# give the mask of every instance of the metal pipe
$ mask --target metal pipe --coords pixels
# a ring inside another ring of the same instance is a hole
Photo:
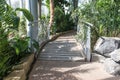
[[[23,4],[22,0],[19,0],[20,6],[20,8],[23,8]],[[20,12],[20,18],[22,16],[22,12]]]
[[[30,48],[32,43],[31,38],[31,25],[29,24],[32,23],[27,20],[26,21],[27,27],[26,26],[27,32],[27,37],[30,37],[29,46]],[[25,7],[26,9],[30,10],[30,5],[29,0],[26,0]]]
[[[12,5],[11,4],[11,0],[7,0],[10,2],[8,2],[11,7]]]
[[[36,0],[30,0],[30,11],[32,14],[34,18],[34,21],[38,20],[38,1]],[[36,23],[32,26],[34,27],[31,27],[31,34],[32,32],[31,37],[32,39],[38,41],[38,23]]]

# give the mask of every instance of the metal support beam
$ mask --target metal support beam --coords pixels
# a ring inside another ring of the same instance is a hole
[[[20,6],[20,8],[23,8],[23,0],[19,0]],[[20,18],[22,16],[22,12],[20,12]]]
[[[32,22],[27,21],[27,36],[30,37],[29,46],[31,48],[33,48],[32,45],[32,40],[34,40],[38,41],[38,21],[37,23],[38,19],[38,6],[37,5],[38,1],[36,0],[26,0],[26,4],[25,4],[27,9],[31,12],[34,18],[34,21]],[[33,53],[35,50],[33,49]]]
[[[19,0],[20,4],[20,8],[21,8],[25,7],[23,6],[24,4],[23,0]]]
[[[9,5],[11,6],[11,0],[8,0]]]
[[[31,26],[29,25],[30,23],[27,19],[26,23],[27,25],[27,29],[26,27],[27,31],[27,37],[30,37],[29,46],[30,48],[31,46],[31,42],[32,44],[31,39]],[[25,6],[27,10],[28,9],[30,12],[30,4],[29,0],[26,0]]]
[[[38,0],[30,0],[30,11],[32,14],[34,18],[34,20],[35,22],[38,21]],[[32,40],[34,40],[38,41],[38,23],[35,23],[34,24],[31,28],[31,36]]]

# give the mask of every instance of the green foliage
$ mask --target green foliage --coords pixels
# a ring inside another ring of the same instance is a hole
[[[46,0],[46,4],[45,4],[48,9],[50,9],[50,0]]]
[[[1,26],[3,29],[17,29],[18,28],[19,22],[20,21],[19,17],[16,16],[16,14],[14,11],[10,6],[5,3],[2,3],[0,4],[0,8],[3,8],[4,10],[1,10],[0,23],[1,23]],[[3,5],[4,4],[4,6]],[[2,6],[1,6],[2,5]]]
[[[54,6],[57,7],[61,8],[62,10],[66,9],[64,8],[70,6],[70,3],[66,0],[54,0]]]
[[[1,68],[0,73],[0,77],[1,77],[7,74],[6,72],[10,69],[12,65],[10,64],[11,62],[10,58],[11,60],[12,56],[13,55],[6,54],[0,54],[1,58],[0,56],[0,70]]]
[[[70,18],[71,14],[72,13],[66,13],[65,15],[65,13],[61,8],[57,7],[55,9],[55,19],[54,17],[55,22],[53,28],[56,29],[56,32],[60,32],[69,30],[73,29],[74,25],[72,18]]]
[[[15,37],[19,34],[18,29],[20,21],[20,19],[17,15],[16,12],[17,11],[20,10],[18,11],[23,11],[23,13],[29,21],[33,21],[32,15],[27,10],[18,8],[19,9],[14,10],[7,4],[5,0],[0,0],[0,79],[7,74],[10,70],[12,66],[19,62],[21,58],[22,58],[26,55],[28,54],[25,54],[29,52],[28,45],[28,38],[24,37],[26,38],[21,38],[19,35],[17,38]],[[18,33],[15,33],[16,32]]]
[[[118,36],[118,35],[120,32],[120,1],[116,0],[96,0],[94,1],[90,1],[92,2],[83,5],[79,7],[76,11],[76,12],[73,13],[76,14],[72,16],[76,17],[74,16],[77,15],[79,16],[79,20],[86,21],[91,23],[95,26],[94,27],[93,26],[91,30],[92,34],[91,32],[92,38],[92,42],[93,46],[94,44],[98,38],[98,37],[103,36]]]
[[[34,20],[32,15],[28,10],[21,8],[16,8],[16,11],[22,11],[24,15],[27,19],[29,21],[33,21]]]
[[[94,26],[95,26],[93,30],[94,30],[95,34],[96,32],[98,37],[101,36],[117,36],[120,31],[119,29],[120,27],[119,23],[120,21],[120,16],[119,12],[120,8],[120,4],[119,4],[120,2],[116,2],[116,0],[105,0],[107,1],[100,0],[96,0],[98,1],[91,2],[85,5],[84,6],[81,10],[81,14],[83,15],[81,15],[83,19],[88,21],[94,24]]]
[[[73,21],[71,17],[71,12],[67,12],[67,10],[65,10],[65,5],[67,7],[71,4],[65,0],[59,0],[54,2],[55,6],[54,15],[54,24],[52,28],[53,32],[56,31],[56,32],[60,32],[69,30],[73,29],[74,25]]]
[[[70,6],[70,3],[66,0],[54,0],[54,7],[57,7],[58,6],[64,10],[65,7]],[[50,8],[50,0],[46,0],[46,5],[49,10]]]
[[[45,15],[42,15],[40,19],[39,26],[40,24],[39,29],[39,34],[38,32],[39,42],[43,40],[47,39],[47,34],[49,33],[47,33],[49,21],[49,17],[48,19]]]
[[[26,27],[27,26],[25,17],[23,16],[21,16],[20,19],[19,30],[18,28],[19,32],[19,35],[22,36],[26,36],[27,32]]]
[[[34,39],[32,44],[36,51],[35,53],[39,53],[39,49],[40,45],[39,47],[39,42],[38,42],[35,40]]]
[[[16,55],[21,57],[22,56],[26,53],[29,53],[28,49],[29,51],[28,47],[28,43],[29,39],[28,37],[22,38],[18,38],[20,37],[12,39],[11,44],[13,45],[11,45],[14,49],[16,53]]]
[[[60,32],[69,30],[73,29],[74,25],[73,21],[71,17],[71,12],[67,12],[67,10],[65,10],[65,7],[69,7],[70,5],[70,3],[66,0],[54,0],[54,22],[51,28],[52,29],[51,32],[53,34],[57,32]],[[50,5],[49,7],[50,3],[49,0],[46,0],[46,5],[48,9],[50,9]],[[66,12],[68,13],[65,13]]]
[[[12,55],[11,55],[13,51],[13,49],[12,51],[8,41],[7,40],[7,34],[5,33],[4,35],[4,30],[0,29],[0,77],[1,77],[6,74],[6,70],[7,72],[11,66],[9,63],[10,62],[11,62]]]

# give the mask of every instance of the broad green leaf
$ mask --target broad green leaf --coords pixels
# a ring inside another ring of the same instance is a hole
[[[16,8],[16,11],[22,11],[24,15],[27,19],[29,21],[33,21],[34,20],[32,14],[26,9],[20,8]]]
[[[20,51],[17,47],[15,47],[16,55],[19,55]]]

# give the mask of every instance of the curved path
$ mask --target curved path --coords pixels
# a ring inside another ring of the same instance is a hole
[[[73,33],[64,34],[64,35],[59,37],[59,38],[52,42],[49,42],[44,48],[40,54],[38,59],[41,60],[52,60],[67,61],[83,61],[84,59],[84,57],[82,56],[84,56],[81,52],[81,48],[77,43],[74,37],[75,36],[75,32],[71,32]]]
[[[76,34],[74,33],[69,33],[71,34],[67,34],[60,37],[54,41],[46,45],[41,53],[41,54],[35,63],[35,64],[29,76],[28,80],[120,80],[120,77],[117,77],[110,75],[104,71],[104,68],[102,64],[98,61],[97,56],[93,56],[93,61],[89,63],[84,61],[84,57],[83,56],[80,52],[81,52],[81,47],[78,45],[73,36]]]

